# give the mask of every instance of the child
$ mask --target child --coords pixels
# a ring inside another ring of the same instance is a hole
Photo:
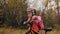
[[[39,34],[39,30],[42,29],[44,29],[43,20],[42,22],[41,16],[37,16],[36,14],[36,10],[34,9],[32,10],[28,10],[27,12],[28,16],[28,20],[25,22],[24,23],[24,24],[28,22],[28,31],[30,32],[31,30],[31,34]]]

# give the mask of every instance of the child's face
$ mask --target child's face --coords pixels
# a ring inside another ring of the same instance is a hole
[[[28,14],[28,17],[32,17],[32,14]]]

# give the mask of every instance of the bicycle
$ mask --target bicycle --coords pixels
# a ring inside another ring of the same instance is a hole
[[[52,28],[51,27],[45,28],[44,29],[41,29],[45,31],[45,34],[47,34],[48,31],[52,31]],[[31,29],[31,25],[32,23],[31,23],[32,21],[29,24],[30,24],[30,31],[25,33],[25,34],[32,34],[32,29]],[[27,23],[28,24],[28,23]]]
[[[45,32],[45,34],[47,34],[48,31],[52,31],[52,28],[49,27],[42,30],[46,31]],[[31,31],[26,33],[27,34],[31,34],[32,30]]]

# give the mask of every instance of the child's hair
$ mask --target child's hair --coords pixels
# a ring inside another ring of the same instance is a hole
[[[36,10],[34,8],[33,12],[33,15],[36,15]]]
[[[36,10],[34,8],[34,15],[36,15]]]

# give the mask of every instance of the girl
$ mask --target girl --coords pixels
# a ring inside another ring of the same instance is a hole
[[[36,14],[36,10],[34,9],[32,10],[28,10],[27,12],[28,16],[28,20],[25,22],[24,23],[24,24],[28,23],[28,31],[32,33],[30,34],[39,34],[39,30],[42,29],[44,29],[43,20],[42,22],[41,16],[37,16]]]

